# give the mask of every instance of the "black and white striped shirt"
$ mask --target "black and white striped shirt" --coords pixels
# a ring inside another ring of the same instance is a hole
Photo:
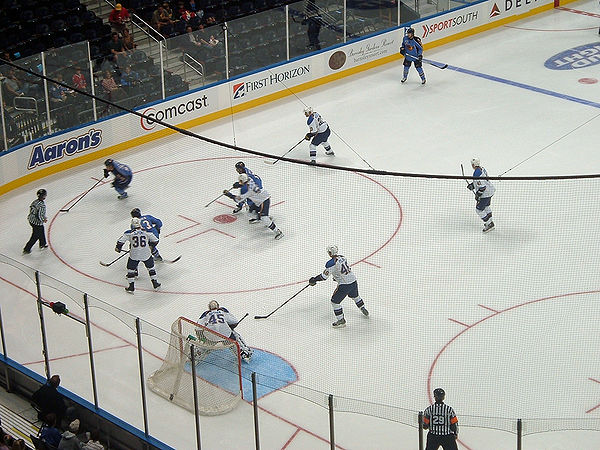
[[[30,224],[39,226],[44,224],[44,220],[46,220],[46,206],[43,200],[36,199],[31,203],[30,207],[30,211],[28,216],[28,220]]]
[[[429,428],[430,432],[435,435],[439,435],[443,436],[453,434],[458,434],[458,419],[452,407],[449,406],[443,403],[435,403],[427,407],[423,415],[423,422],[425,426]]]

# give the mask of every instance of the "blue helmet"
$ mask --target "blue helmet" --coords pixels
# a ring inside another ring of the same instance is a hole
[[[113,163],[113,159],[109,159],[111,158],[107,159],[106,159],[104,163],[106,165],[104,166],[114,165]]]

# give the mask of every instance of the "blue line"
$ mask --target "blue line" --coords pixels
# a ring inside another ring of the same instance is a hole
[[[579,98],[540,88],[494,76],[470,70],[449,65],[448,69],[474,76],[505,84],[539,93],[585,105],[600,109],[600,104],[592,101]]]

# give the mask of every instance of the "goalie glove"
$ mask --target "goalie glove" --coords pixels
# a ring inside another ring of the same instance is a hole
[[[103,169],[104,173],[104,178],[110,177],[109,176],[110,172],[106,169]]]

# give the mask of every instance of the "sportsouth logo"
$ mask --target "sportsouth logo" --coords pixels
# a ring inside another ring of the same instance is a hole
[[[497,4],[495,3],[494,3],[490,13],[490,18],[496,17],[496,16],[500,15],[500,10]]]
[[[238,83],[233,86],[233,98],[236,99],[243,97],[245,94],[245,83]]]

